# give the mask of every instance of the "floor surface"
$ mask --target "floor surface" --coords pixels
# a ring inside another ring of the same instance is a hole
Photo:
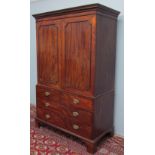
[[[85,145],[80,142],[71,136],[72,137],[67,137],[63,134],[61,134],[52,130],[42,127],[38,128],[35,127],[35,117],[36,111],[35,106],[31,105],[31,109],[30,110],[31,114],[30,124],[31,122],[30,137],[30,151],[31,151],[30,155],[89,155],[91,154],[87,153]],[[116,136],[114,136],[114,137],[106,139],[98,146],[98,151],[93,155],[123,155],[124,153],[124,139],[120,137]]]

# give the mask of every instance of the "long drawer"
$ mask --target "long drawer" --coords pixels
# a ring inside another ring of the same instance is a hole
[[[88,138],[92,138],[92,126],[90,125],[84,124],[86,123],[80,123],[82,122],[74,119],[68,119],[68,127],[67,125],[68,130],[78,135]]]

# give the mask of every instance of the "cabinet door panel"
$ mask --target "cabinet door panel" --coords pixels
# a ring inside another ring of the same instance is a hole
[[[53,25],[40,25],[38,33],[38,70],[38,79],[40,83],[58,85],[59,81],[59,61],[58,36],[58,29],[57,25],[51,24]]]
[[[64,89],[69,89],[76,90],[80,92],[89,92],[91,88],[91,63],[92,43],[92,32],[93,26],[90,19],[86,18],[81,20],[80,18],[74,19],[75,20],[66,21],[65,20],[66,24],[64,28],[64,52],[64,61],[65,59],[64,66]]]

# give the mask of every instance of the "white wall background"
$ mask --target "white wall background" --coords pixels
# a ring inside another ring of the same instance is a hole
[[[30,102],[35,105],[36,101],[35,90],[35,86],[37,82],[36,59],[36,38],[35,20],[32,16],[32,14],[40,13],[50,11],[62,9],[70,7],[95,3],[99,3],[120,11],[121,13],[118,18],[117,37],[117,47],[116,68],[116,77],[115,88],[116,92],[115,97],[115,133],[119,135],[124,136],[124,0],[77,0],[71,0],[73,1],[67,0],[31,0],[31,4],[30,9],[31,10],[30,15],[30,67]]]

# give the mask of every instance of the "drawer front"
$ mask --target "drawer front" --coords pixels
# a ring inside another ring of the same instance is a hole
[[[53,110],[54,111],[51,111],[46,109],[40,108],[38,105],[37,108],[37,118],[38,118],[48,123],[53,124],[66,129],[67,127],[67,119],[65,119],[63,115],[58,112]]]
[[[44,100],[39,98],[36,99],[37,103],[37,107],[38,105],[39,107],[49,110],[54,108],[52,107],[58,107],[59,103],[49,100],[45,100],[44,98]]]
[[[93,107],[92,100],[83,98],[75,95],[66,94],[62,94],[61,98],[61,102],[62,104],[66,104],[67,106],[72,108],[72,107],[76,109],[81,109],[92,112],[93,111]]]
[[[83,124],[88,125],[92,125],[92,115],[94,115],[90,112],[85,111],[80,109],[74,108],[70,108],[69,113],[69,118],[80,122]]]
[[[69,131],[70,131],[78,135],[88,138],[92,138],[92,126],[91,125],[87,125],[87,124],[81,122],[74,119],[69,119],[69,122],[67,127]]]
[[[49,101],[60,102],[60,92],[56,90],[46,87],[42,86],[37,86],[36,88],[37,98],[39,98],[43,100]]]

